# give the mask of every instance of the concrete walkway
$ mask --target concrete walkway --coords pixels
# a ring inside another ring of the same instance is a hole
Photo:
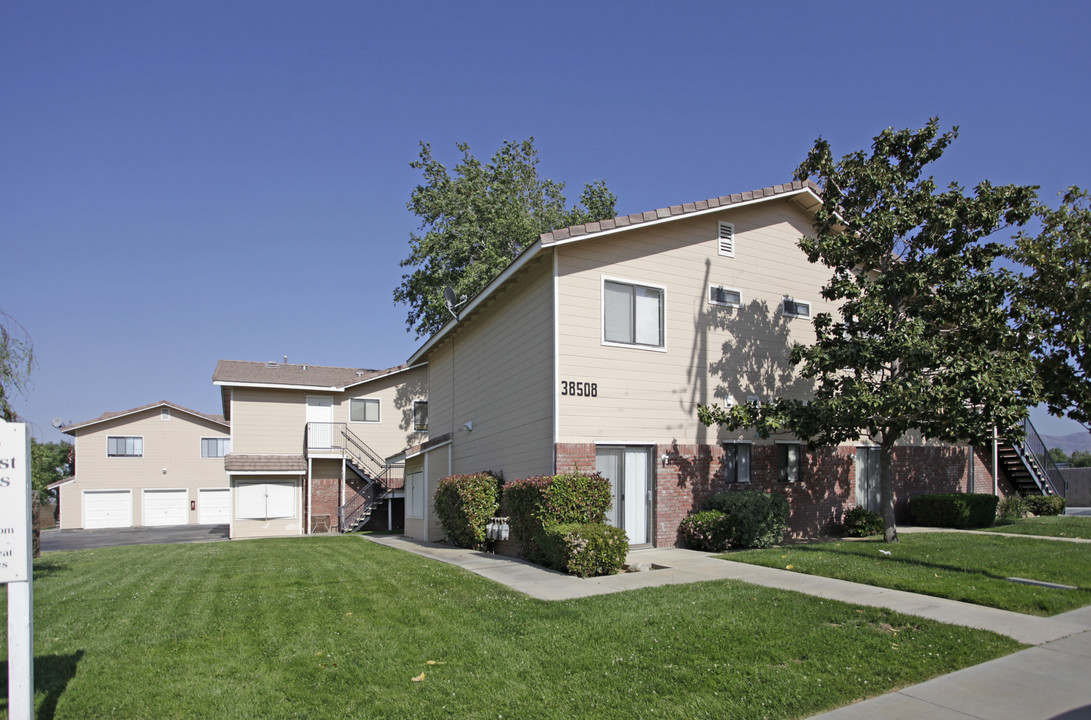
[[[1048,618],[1028,615],[939,598],[717,559],[711,554],[674,548],[636,550],[629,553],[629,563],[644,562],[658,568],[648,572],[582,579],[535,566],[520,560],[395,536],[368,535],[367,540],[458,566],[541,600],[563,600],[664,585],[730,579],[862,605],[880,607],[933,620],[993,631],[1036,647],[818,716],[826,720],[859,720],[875,718],[954,720],[973,718],[984,720],[1073,720],[1091,717],[1091,606]]]

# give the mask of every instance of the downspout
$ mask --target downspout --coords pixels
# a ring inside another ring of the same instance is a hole
[[[993,433],[992,464],[993,484],[993,492],[994,496],[999,495],[998,486],[998,432],[996,427],[994,424]]]

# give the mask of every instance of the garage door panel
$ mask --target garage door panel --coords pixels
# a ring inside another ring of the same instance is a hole
[[[143,494],[144,498],[143,507],[143,525],[150,526],[183,525],[189,522],[188,492],[184,489],[179,490],[145,490]]]
[[[199,489],[198,506],[198,523],[203,524],[226,524],[230,522],[231,503],[230,498],[230,490],[226,488],[220,489]]]
[[[132,527],[132,494],[130,490],[115,490],[111,491],[83,491],[83,501],[84,529]]]

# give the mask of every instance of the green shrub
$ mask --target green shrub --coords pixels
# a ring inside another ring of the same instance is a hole
[[[956,528],[974,528],[991,526],[994,522],[999,498],[990,494],[944,493],[942,494],[925,494],[912,497],[909,501],[909,510],[915,524],[922,526]]]
[[[497,478],[489,474],[480,474],[450,476],[440,479],[435,494],[435,508],[444,532],[450,542],[461,547],[480,549],[486,546],[486,527],[489,520],[496,515],[499,505],[499,490]]]
[[[691,514],[682,520],[679,526],[679,533],[682,543],[686,548],[710,552],[721,552],[727,549],[730,543],[730,525],[725,514],[717,510],[705,510]]]
[[[1011,495],[1003,498],[999,501],[998,508],[998,514],[999,518],[1007,520],[1008,519],[1021,518],[1026,515],[1026,506],[1021,496],[1017,495]]]
[[[865,537],[884,533],[884,524],[881,515],[858,506],[848,511],[845,515],[842,524],[843,535],[850,537]]]
[[[1037,516],[1058,515],[1064,514],[1066,506],[1066,499],[1058,496],[1047,496],[1034,495],[1024,497],[1023,501],[1027,510]]]
[[[566,473],[561,475],[522,479],[505,484],[502,498],[503,514],[509,517],[512,539],[523,544],[523,556],[535,563],[542,560],[537,543],[542,529],[559,524],[586,524],[603,523],[612,500],[609,480],[597,474]]]
[[[789,508],[787,499],[778,493],[755,490],[725,491],[712,496],[706,503],[706,509],[719,511],[727,515],[728,532],[731,546],[742,548],[762,548],[771,546],[781,542],[787,529],[787,519]]]
[[[591,523],[587,524],[558,524],[545,527],[536,540],[542,556],[542,564],[581,577],[586,577],[615,574],[623,568],[628,549],[628,538],[621,529],[602,524]]]

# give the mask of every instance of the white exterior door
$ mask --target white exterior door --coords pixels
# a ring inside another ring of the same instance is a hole
[[[607,522],[625,531],[631,545],[650,544],[651,457],[652,449],[648,447],[599,446],[596,451],[596,470],[610,481],[613,497],[610,511],[607,516]]]
[[[858,447],[856,451],[856,502],[858,506],[877,513],[881,512],[880,467],[880,447]]]
[[[230,492],[229,488],[217,488],[213,489],[199,489],[198,494],[198,524],[226,524],[230,522],[231,509]]]
[[[160,490],[143,490],[143,526],[163,526],[188,524],[189,519],[188,494],[185,489]]]
[[[306,396],[307,405],[306,420],[308,424],[308,448],[332,448],[333,398],[328,396]],[[319,423],[311,426],[310,423]]]
[[[132,527],[132,495],[130,490],[113,490],[111,491],[86,491],[82,492],[83,506],[83,527],[87,529],[104,528]]]

